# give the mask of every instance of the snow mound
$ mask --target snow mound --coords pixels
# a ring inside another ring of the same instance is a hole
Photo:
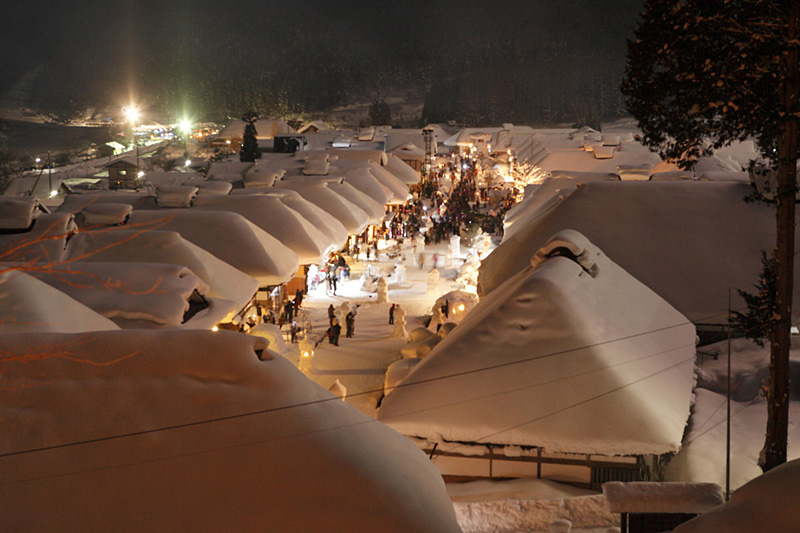
[[[573,231],[560,232],[548,242],[546,256],[537,255],[533,263],[490,294],[414,368],[405,382],[385,398],[377,417],[405,435],[422,437],[434,441],[540,446],[552,452],[597,453],[609,455],[656,454],[678,451],[688,415],[694,378],[695,330],[684,316],[610,260],[583,236]]]
[[[794,460],[777,467],[747,483],[732,494],[730,501],[676,528],[674,533],[686,533],[716,531],[723,531],[727,533],[748,533],[758,531],[769,531],[780,532],[800,531],[800,460]]]
[[[0,445],[0,495],[4,510],[0,517],[2,531],[219,531],[242,530],[281,531],[460,531],[439,472],[415,445],[304,378],[287,360],[268,353],[264,340],[231,332],[183,331],[116,331],[85,335],[25,334],[3,335],[2,375],[6,386],[0,388],[0,417],[7,426],[26,430],[5,432]]]

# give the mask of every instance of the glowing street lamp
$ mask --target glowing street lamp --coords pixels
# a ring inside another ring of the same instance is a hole
[[[188,159],[189,156],[188,151],[188,138],[190,134],[192,125],[190,121],[186,119],[182,119],[178,124],[179,128],[183,132],[184,146],[184,158]]]
[[[139,117],[139,110],[134,106],[132,105],[123,109],[123,112],[127,118],[131,125],[131,136],[136,149],[136,155],[137,177],[140,177],[139,150],[134,131],[136,123]]]

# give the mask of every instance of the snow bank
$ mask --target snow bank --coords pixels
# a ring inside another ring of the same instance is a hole
[[[532,531],[540,532],[553,531],[548,526],[558,520],[569,520],[576,530],[603,528],[619,525],[618,518],[609,512],[604,496],[583,496],[574,498],[545,500],[511,499],[483,502],[455,502],[454,506],[459,524],[464,533],[486,533]]]
[[[694,378],[694,327],[676,310],[610,260],[599,249],[574,231],[563,231],[548,243],[549,253],[484,298],[465,319],[416,366],[404,384],[385,398],[377,417],[402,433],[437,441],[540,446],[551,452],[594,453],[609,455],[659,454],[678,451],[688,415]],[[454,447],[445,443],[444,451]]]
[[[287,361],[266,351],[263,339],[228,332],[122,331],[88,335],[4,335],[0,395],[0,417],[6,425],[26,430],[5,432],[0,444],[0,499],[3,503],[0,526],[3,531],[151,531],[158,530],[197,531],[259,530],[268,531],[459,531],[441,476],[423,453],[410,442],[310,382]]]
[[[723,531],[727,533],[741,533],[759,531],[787,532],[800,530],[800,464],[800,460],[794,460],[777,467],[751,481],[733,493],[729,502],[677,527],[674,533],[686,533],[716,531]]]

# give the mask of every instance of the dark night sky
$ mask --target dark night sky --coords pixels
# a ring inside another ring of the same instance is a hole
[[[221,96],[202,86],[231,84],[224,94],[232,99],[228,107],[247,105],[232,98],[232,91],[265,86],[274,92],[282,89],[308,109],[336,106],[353,98],[389,92],[399,87],[418,86],[424,91],[443,79],[494,68],[545,69],[561,63],[561,69],[592,57],[605,62],[616,72],[624,63],[625,43],[641,6],[641,0],[594,1],[576,0],[459,1],[429,2],[398,0],[392,2],[315,0],[285,2],[242,0],[233,4],[216,0],[124,0],[113,2],[78,0],[30,1],[20,3],[0,21],[0,89],[4,89],[34,67],[47,63],[46,79],[36,83],[38,104],[99,101],[114,103],[128,99],[127,92],[172,106],[179,99],[208,102]]]

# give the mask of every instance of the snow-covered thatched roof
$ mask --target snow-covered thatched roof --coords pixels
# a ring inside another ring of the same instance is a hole
[[[420,174],[401,159],[401,158],[394,154],[389,154],[387,164],[385,168],[402,182],[408,185],[414,185],[420,182]]]
[[[524,212],[518,212],[501,245],[481,262],[479,291],[485,295],[526,267],[529,257],[555,232],[568,228],[580,231],[617,263],[696,323],[721,323],[727,321],[729,288],[733,288],[734,309],[743,305],[734,289],[751,290],[761,271],[760,253],[774,246],[774,213],[770,206],[743,201],[752,190],[747,184],[732,182],[669,181],[649,182],[591,182],[579,186],[563,181],[557,188],[540,187]]]
[[[212,305],[195,314],[187,321],[185,314],[190,308],[189,300],[196,290],[198,295],[208,297],[208,286],[186,267],[172,264],[135,262],[73,262],[30,271],[31,275],[78,301],[124,328],[179,327],[183,326],[195,329],[209,329],[224,319],[228,313],[224,306]]]
[[[425,455],[409,441],[340,400],[306,378],[286,359],[266,350],[266,340],[226,331],[110,331],[86,335],[26,334],[2,335],[0,418],[8,429],[0,440],[0,531],[243,531],[433,531],[447,533],[460,531],[441,476]]]
[[[233,196],[246,195],[266,195],[278,199],[285,205],[296,212],[306,220],[315,228],[325,235],[334,248],[338,249],[344,246],[348,237],[348,232],[342,222],[328,212],[318,207],[302,196],[299,192],[290,189],[275,187],[261,188],[239,189],[232,191]]]
[[[113,322],[76,300],[30,275],[23,270],[15,270],[25,266],[17,264],[1,263],[0,268],[0,333],[23,332],[52,332],[67,333],[88,332],[119,329]]]
[[[192,209],[226,211],[238,213],[277,239],[298,254],[300,264],[316,264],[331,248],[334,244],[321,230],[315,227],[299,213],[286,205],[278,198],[272,196],[256,194],[239,196],[219,195],[198,196]]]
[[[284,178],[276,183],[276,187],[293,190],[299,193],[302,197],[333,216],[341,222],[347,230],[348,234],[359,235],[370,222],[370,216],[359,207],[328,187],[326,181],[319,179],[310,180],[306,179],[288,179]]]
[[[533,256],[529,265],[483,299],[411,372],[403,384],[384,398],[378,418],[402,433],[434,441],[538,446],[552,452],[591,453],[610,455],[661,454],[679,450],[689,411],[694,380],[695,330],[685,317],[617,265],[578,232],[566,231],[557,234]],[[458,451],[455,444],[443,444],[443,451]]]
[[[205,250],[185,239],[175,232],[140,228],[87,231],[79,233],[69,241],[66,253],[66,261],[108,262],[145,262],[178,265],[186,267],[198,277],[209,287],[208,295],[218,300],[218,304],[226,307],[225,319],[230,320],[245,307],[249,304],[258,288],[258,281],[236,269]]]
[[[162,230],[178,232],[183,238],[204,249],[237,269],[258,280],[260,286],[264,287],[283,283],[291,279],[298,269],[299,261],[298,255],[280,241],[239,214],[234,212],[187,209],[173,210],[138,210],[133,212],[128,224],[134,227],[157,227]]]

